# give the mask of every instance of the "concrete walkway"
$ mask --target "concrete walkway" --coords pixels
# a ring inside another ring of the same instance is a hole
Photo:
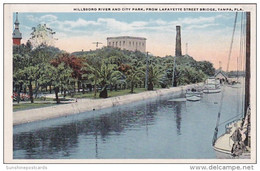
[[[136,94],[132,94],[128,95],[113,97],[105,99],[78,99],[77,102],[68,104],[56,105],[48,107],[32,109],[13,112],[13,125],[16,125],[36,121],[54,118],[71,115],[80,113],[93,110],[97,110],[111,107],[126,104],[133,102],[147,99],[171,94],[173,96],[178,96],[182,94],[188,88],[190,88],[199,84],[195,84],[191,85],[184,86],[165,89],[161,89],[154,91],[148,91]]]

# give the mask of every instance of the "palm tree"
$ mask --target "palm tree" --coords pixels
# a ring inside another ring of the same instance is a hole
[[[150,66],[149,69],[148,85],[148,90],[153,90],[154,86],[155,85],[159,83],[160,79],[162,76],[161,71],[157,68],[159,67],[154,66]]]
[[[91,72],[91,74],[89,74],[89,79],[92,79],[94,82],[94,97],[96,97],[97,87],[98,83],[99,85],[100,83],[102,90],[100,93],[100,97],[107,98],[107,88],[108,84],[116,83],[117,79],[119,79],[122,74],[118,71],[117,70],[117,65],[113,64],[111,64],[107,61],[103,59],[104,60],[102,60],[98,62],[86,62],[84,63],[85,67],[82,68],[85,70],[87,70]]]
[[[69,90],[68,89],[72,88],[72,84],[71,83],[75,82],[75,80],[71,75],[71,74],[73,71],[70,67],[66,66],[67,65],[63,62],[59,64],[57,65],[59,66],[55,66],[49,65],[47,67],[49,71],[50,71],[48,76],[51,77],[48,79],[52,79],[52,85],[54,86],[56,101],[58,103],[60,103],[58,95],[60,88]]]
[[[130,85],[130,89],[131,89],[130,93],[133,93],[134,91],[134,87],[137,83],[142,81],[142,78],[145,74],[143,70],[144,70],[144,68],[141,62],[136,60],[133,60],[133,65],[129,67],[128,71],[126,73],[127,77],[127,81]]]
[[[133,68],[131,68],[128,75],[127,76],[127,80],[130,84],[131,89],[130,93],[133,93],[134,91],[134,87],[137,83],[141,81],[141,78],[143,74],[144,76],[144,72],[142,72],[141,68],[137,68],[136,70],[133,66]]]

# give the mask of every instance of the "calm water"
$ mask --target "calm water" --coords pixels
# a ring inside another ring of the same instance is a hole
[[[218,112],[221,93],[216,94],[204,94],[202,100],[198,102],[173,102],[171,97],[152,99],[148,101],[139,102],[119,107],[110,108],[105,110],[88,112],[72,116],[20,125],[14,126],[13,135],[13,159],[96,159],[94,158],[102,159],[164,159],[208,159],[216,157],[211,145]],[[239,89],[227,87],[225,90],[223,109],[220,122],[226,121],[228,119],[237,115],[237,111],[242,109],[236,105],[241,103],[242,96],[237,93],[241,91]],[[220,133],[223,133],[224,123],[220,129]]]

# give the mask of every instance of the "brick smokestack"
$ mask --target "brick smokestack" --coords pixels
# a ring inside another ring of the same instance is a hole
[[[182,56],[181,43],[181,27],[180,26],[176,26],[176,43],[175,56]]]

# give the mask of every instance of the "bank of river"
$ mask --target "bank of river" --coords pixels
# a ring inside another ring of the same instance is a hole
[[[39,162],[47,162],[43,159],[106,159],[97,162],[107,162],[107,159],[210,159],[216,159],[215,153],[212,147],[212,140],[220,104],[221,93],[207,94],[203,94],[201,101],[195,102],[177,100],[172,93],[167,93],[171,95],[158,96],[153,98],[148,98],[131,103],[94,111],[89,111],[73,115],[13,126],[13,153],[12,158],[18,163],[23,161],[28,163],[28,161]],[[226,87],[225,94],[223,100],[222,112],[220,120],[219,135],[221,135],[224,131],[226,121],[240,113],[242,97],[240,94],[242,88],[236,88]],[[77,160],[83,162],[91,162],[94,160]],[[76,160],[60,160],[64,162],[78,161]],[[169,162],[177,162],[180,160],[172,160]],[[58,162],[55,160],[49,160],[47,161]],[[129,160],[125,160],[121,162],[126,162]],[[194,163],[198,160],[192,160]]]
[[[13,125],[15,125],[27,123],[37,121],[54,118],[71,115],[94,110],[98,110],[111,107],[130,103],[156,97],[159,96],[163,96],[167,95],[176,96],[176,97],[183,93],[186,89],[194,86],[198,84],[189,85],[171,88],[164,89],[160,89],[155,91],[148,91],[136,94],[127,95],[114,97],[105,99],[78,99],[77,102],[69,104],[58,105],[42,108],[33,109],[13,112]]]

